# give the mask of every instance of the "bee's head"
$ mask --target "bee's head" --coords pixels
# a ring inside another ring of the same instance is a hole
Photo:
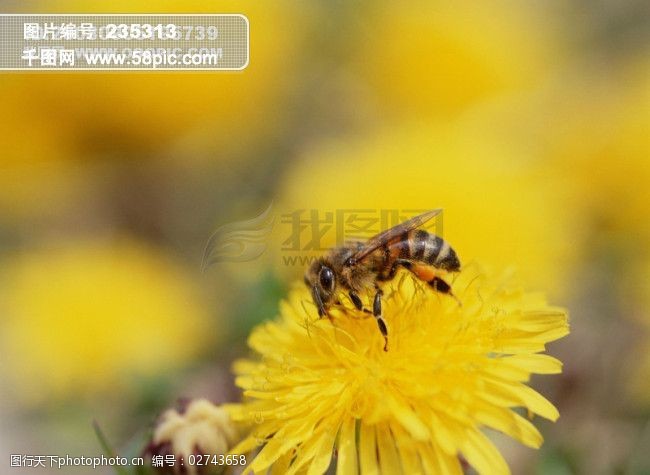
[[[311,264],[307,270],[304,277],[305,284],[309,287],[315,304],[321,317],[325,315],[327,306],[334,296],[336,287],[336,277],[333,268],[325,259],[321,258]]]

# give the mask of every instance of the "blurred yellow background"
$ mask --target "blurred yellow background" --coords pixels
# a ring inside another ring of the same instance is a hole
[[[188,1],[155,3],[56,0],[52,2],[0,2],[6,13],[193,12],[246,14],[251,24],[251,66],[238,73],[0,73],[0,388],[0,454],[96,454],[100,449],[90,424],[95,418],[119,448],[145,431],[156,415],[182,397],[205,397],[221,403],[238,398],[229,373],[232,360],[245,353],[245,338],[253,324],[274,316],[287,287],[303,273],[304,261],[287,261],[286,256],[310,257],[322,251],[303,246],[310,236],[286,221],[294,212],[315,210],[320,218],[337,211],[443,209],[443,232],[465,263],[476,261],[518,273],[530,289],[546,291],[554,303],[570,308],[572,335],[550,347],[565,363],[564,374],[552,382],[534,381],[562,414],[557,425],[539,424],[547,442],[540,452],[513,445],[501,447],[514,473],[649,473],[650,399],[650,228],[647,209],[650,198],[650,17],[643,2],[418,1],[408,5],[391,2]],[[253,218],[270,206],[271,225],[263,229],[265,253],[245,262],[219,262],[202,274],[201,257],[209,235],[220,226]],[[331,230],[322,236],[322,248],[332,246],[340,236]],[[286,241],[299,230],[301,249],[287,250]]]

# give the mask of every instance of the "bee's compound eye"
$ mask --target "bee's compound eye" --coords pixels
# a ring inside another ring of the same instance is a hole
[[[334,287],[334,274],[332,270],[328,267],[322,267],[322,268],[319,274],[320,283],[323,289],[330,291],[332,291]]]

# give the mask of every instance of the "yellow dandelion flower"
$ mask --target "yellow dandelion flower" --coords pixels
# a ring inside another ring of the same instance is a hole
[[[346,305],[347,315],[333,309],[332,320],[318,318],[307,289],[296,288],[281,305],[279,319],[260,325],[250,336],[249,345],[261,358],[236,362],[237,383],[249,400],[229,407],[234,420],[251,423],[254,429],[232,451],[237,454],[262,448],[247,468],[256,474],[271,468],[273,473],[322,473],[334,462],[340,474],[371,473],[461,473],[460,455],[480,473],[509,473],[508,464],[481,429],[491,427],[535,449],[542,444],[542,436],[530,421],[512,409],[517,407],[555,422],[559,412],[549,401],[525,384],[532,373],[550,374],[561,372],[561,361],[543,353],[546,343],[568,334],[567,316],[562,309],[548,306],[541,294],[527,293],[508,284],[508,278],[490,278],[474,265],[458,274],[453,286],[462,303],[431,292],[406,274],[385,287],[385,315],[389,331],[389,350],[383,352],[383,340],[374,320]]]
[[[186,461],[188,456],[192,454],[207,454],[220,455],[225,454],[238,441],[238,430],[223,407],[216,405],[205,399],[198,399],[190,402],[184,410],[180,412],[174,409],[167,410],[163,415],[153,434],[152,444],[148,451],[153,454],[170,452]],[[190,463],[184,464],[188,474],[195,474],[201,466]]]

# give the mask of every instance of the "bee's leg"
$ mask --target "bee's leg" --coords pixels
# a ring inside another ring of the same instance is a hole
[[[363,304],[360,298],[356,292],[350,290],[349,295],[349,296],[352,302],[357,309],[358,310],[363,310]]]
[[[373,307],[373,315],[377,321],[380,330],[385,340],[384,351],[388,351],[388,332],[387,327],[382,315],[381,300],[383,293],[382,289],[376,288],[376,293],[374,298]]]
[[[435,290],[442,293],[446,294],[453,295],[450,285],[446,281],[441,278],[436,276],[426,283],[430,286]]]
[[[354,305],[357,309],[358,310],[362,311],[368,314],[372,314],[373,313],[369,310],[363,307],[363,303],[360,298],[358,294],[354,291],[350,291],[349,296]],[[359,318],[368,318],[371,316],[369,315],[365,317],[356,317]]]
[[[443,293],[452,297],[460,304],[460,302],[457,297],[453,293],[451,287],[447,282],[440,277],[435,275],[434,267],[430,266],[417,264],[407,260],[400,259],[397,262],[404,267],[413,273],[416,277],[425,282],[437,292]]]
[[[453,298],[457,302],[459,306],[462,306],[462,303],[458,297],[453,293],[450,285],[446,281],[441,278],[436,276],[431,280],[426,283],[430,286],[436,291],[448,295]]]

